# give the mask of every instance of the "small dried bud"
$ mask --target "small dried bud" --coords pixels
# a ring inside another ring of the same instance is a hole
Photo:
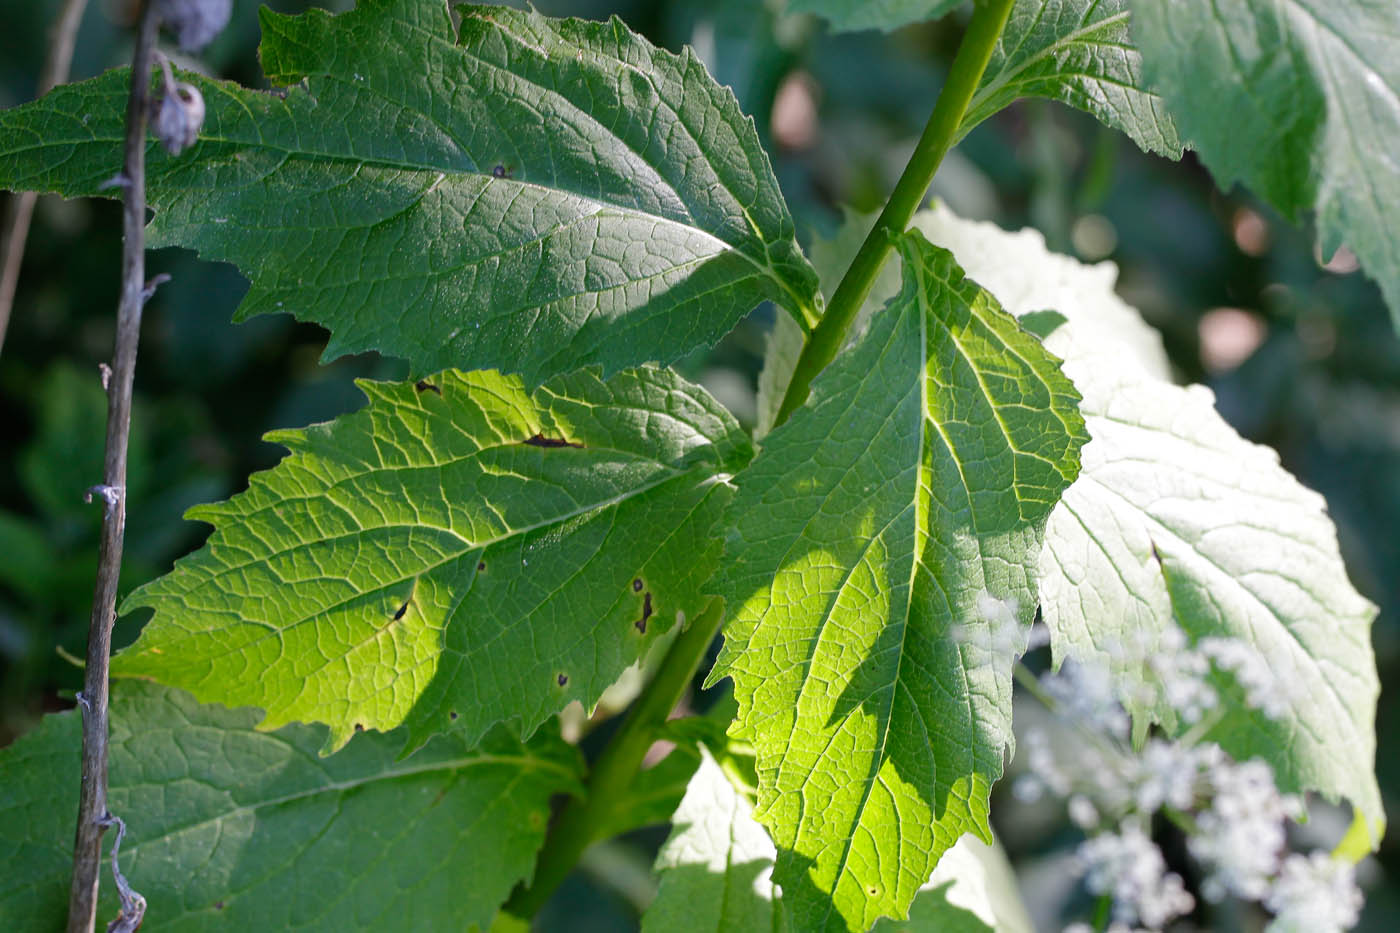
[[[205,105],[201,94],[195,86],[180,82],[173,85],[173,93],[168,91],[157,101],[153,122],[154,131],[166,150],[172,155],[176,155],[195,143],[205,115]]]
[[[196,52],[208,45],[226,26],[230,18],[232,0],[155,0],[159,17],[168,30],[175,34],[180,47],[185,51]]]

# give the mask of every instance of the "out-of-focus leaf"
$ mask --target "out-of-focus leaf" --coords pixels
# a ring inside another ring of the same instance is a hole
[[[1295,221],[1307,210],[1316,209],[1323,254],[1330,257],[1341,244],[1348,245],[1384,292],[1395,324],[1400,328],[1400,237],[1395,236],[1395,205],[1400,204],[1400,161],[1395,154],[1400,135],[1400,3],[1383,0],[1127,0],[1134,13],[1133,30],[1149,84],[1164,96],[1183,134],[1224,189],[1242,181]]]
[[[788,7],[789,12],[812,12],[826,19],[835,31],[849,31],[869,29],[892,30],[909,24],[938,18],[962,5],[967,0],[789,0]]]

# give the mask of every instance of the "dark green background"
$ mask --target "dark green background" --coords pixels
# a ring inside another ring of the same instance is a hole
[[[1084,259],[1110,258],[1121,266],[1120,291],[1160,329],[1181,379],[1211,385],[1224,414],[1245,436],[1278,449],[1287,468],[1327,497],[1354,584],[1382,608],[1374,636],[1383,685],[1378,768],[1391,813],[1400,785],[1400,748],[1384,739],[1397,725],[1400,650],[1400,349],[1377,289],[1360,274],[1336,275],[1319,267],[1311,229],[1293,229],[1241,191],[1221,193],[1190,156],[1178,164],[1141,154],[1124,138],[1063,107],[1022,102],[972,133],[941,171],[934,190],[962,215],[1042,229],[1053,248],[1074,254],[1086,219],[1113,238]],[[81,492],[101,478],[104,402],[95,367],[111,353],[120,245],[119,211],[114,202],[40,199],[9,331],[0,358],[0,745],[29,728],[44,711],[65,707],[81,676],[57,651],[83,652],[95,565],[98,514]],[[320,364],[321,329],[267,316],[235,327],[228,319],[247,286],[232,267],[199,262],[187,251],[152,253],[147,268],[173,276],[148,306],[138,369],[123,593],[160,572],[203,539],[205,528],[179,518],[189,504],[225,497],[281,455],[261,434],[334,417],[361,404],[353,378],[400,376],[403,365],[369,355]],[[601,17],[614,12],[661,46],[692,43],[755,118],[805,242],[836,227],[839,205],[878,209],[926,117],[961,29],[960,17],[895,33],[829,36],[815,20],[775,17],[772,3],[684,0],[606,3],[539,2],[545,13]],[[545,929],[616,930],[635,926],[635,913],[620,890],[641,879],[664,830],[630,836],[616,848],[617,859],[571,879],[540,921]],[[1065,856],[1078,837],[1060,821],[1018,808],[999,791],[999,828],[1021,869],[1033,911],[1072,894]],[[0,107],[31,98],[56,0],[0,0]],[[714,351],[682,365],[746,418],[771,308],[761,308]],[[74,77],[88,77],[129,58],[130,34],[117,22],[127,0],[92,0],[79,35]],[[1244,309],[1264,325],[1264,340],[1242,364],[1224,371],[1203,364],[1201,316],[1220,307]],[[200,58],[208,72],[258,85],[256,0],[235,0],[232,25]],[[1361,929],[1389,930],[1400,911],[1400,844],[1390,842],[1361,869],[1369,901]],[[804,88],[818,115],[810,140],[772,141],[774,102],[783,83]],[[1263,219],[1268,243],[1263,252],[1235,235],[1247,211]],[[1245,921],[1218,912],[1196,920],[1225,930]],[[117,644],[134,639],[140,617],[118,623]],[[299,0],[273,0],[272,8],[293,13],[309,5]],[[1318,813],[1317,832],[1335,832],[1334,819]]]

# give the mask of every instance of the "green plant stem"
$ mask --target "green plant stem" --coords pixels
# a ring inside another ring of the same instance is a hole
[[[892,236],[904,231],[924,197],[938,167],[954,140],[1015,0],[986,0],[979,2],[956,55],[950,73],[915,150],[879,218],[838,287],[827,310],[805,344],[775,422],[780,424],[805,401],[813,378],[835,357],[892,246]],[[675,641],[616,736],[610,741],[591,772],[585,795],[568,803],[549,833],[530,886],[518,889],[503,909],[514,917],[531,918],[571,870],[625,794],[657,732],[684,691],[723,623],[723,603],[716,599]]]
[[[835,358],[893,245],[893,238],[904,232],[923,199],[944,156],[955,141],[966,112],[1008,18],[1014,0],[984,0],[978,3],[954,60],[950,72],[916,148],[887,203],[832,296],[826,311],[805,342],[774,424],[781,424],[806,401],[813,378]]]
[[[723,621],[723,601],[715,597],[706,608],[675,640],[654,676],[614,737],[610,740],[591,771],[584,795],[569,801],[550,830],[529,886],[517,890],[504,908],[506,912],[525,919],[534,915],[573,868],[586,848],[597,839],[599,831],[618,806],[626,803],[625,797],[645,755],[693,677]]]

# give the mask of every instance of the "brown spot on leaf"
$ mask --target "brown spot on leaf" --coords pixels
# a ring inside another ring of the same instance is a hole
[[[431,391],[441,396],[442,392],[440,387],[426,380],[418,380],[415,385],[416,390],[420,393],[427,391]]]
[[[641,618],[637,621],[634,624],[640,633],[645,634],[648,620],[653,615],[652,594],[648,591],[644,595],[642,614]]]
[[[551,438],[543,436],[540,432],[521,442],[528,445],[545,448],[555,448],[566,447],[581,448],[584,446],[580,443],[572,442],[562,438]]]
[[[362,732],[365,730],[365,726],[361,723],[354,723],[354,730],[357,732]]]
[[[213,905],[214,909],[219,910],[223,910],[225,906],[224,901],[216,901]]]
[[[568,682],[568,678],[566,674],[560,673],[557,677],[557,684],[561,687],[565,686]]]
[[[393,617],[393,621],[398,621],[403,618],[410,603],[406,601],[405,603],[398,608]]]
[[[639,578],[632,580],[632,587],[634,592],[640,592],[643,588],[644,585],[642,580]]]
[[[486,569],[486,562],[482,561],[478,563],[477,568],[478,572],[484,572]]]
[[[459,716],[458,712],[454,710],[449,711],[449,719],[455,721]]]
[[[511,171],[503,164],[498,163],[493,167],[492,172],[493,177],[500,179],[511,178]]]

